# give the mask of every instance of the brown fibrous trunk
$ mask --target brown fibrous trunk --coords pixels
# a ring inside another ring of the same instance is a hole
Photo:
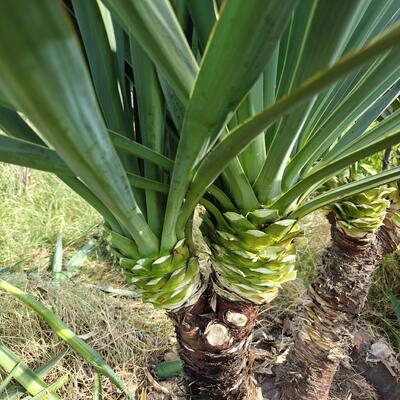
[[[291,349],[283,366],[279,371],[277,381],[281,395],[281,400],[324,400],[328,398],[332,381],[340,362],[346,356],[351,345],[355,320],[363,308],[374,273],[383,255],[396,249],[398,242],[383,225],[377,235],[370,235],[361,239],[352,238],[344,234],[337,229],[334,219],[330,216],[332,239],[331,245],[325,252],[315,279],[308,289],[309,300],[305,307],[303,326],[296,336],[294,345]]]
[[[174,322],[181,360],[182,360],[187,390],[187,398],[191,399],[228,400],[252,400],[257,398],[255,386],[252,377],[252,362],[249,350],[254,325],[260,308],[245,302],[230,301],[221,297],[215,293],[210,286],[193,306],[169,314]]]

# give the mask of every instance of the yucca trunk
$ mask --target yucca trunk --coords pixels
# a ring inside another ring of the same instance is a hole
[[[168,313],[174,322],[179,348],[180,357],[183,363],[187,390],[187,399],[253,400],[257,399],[257,391],[252,378],[252,362],[250,358],[249,349],[252,334],[259,307],[243,302],[234,302],[224,299],[216,294],[210,286],[202,295],[195,305],[177,312]]]
[[[252,362],[249,350],[253,330],[260,307],[276,297],[280,283],[294,278],[294,247],[293,240],[298,234],[298,228],[295,220],[273,221],[275,215],[272,210],[257,210],[244,216],[235,212],[221,213],[209,203],[205,202],[208,208],[203,220],[202,230],[211,251],[208,286],[194,305],[168,312],[174,323],[187,385],[188,399],[231,400],[253,400],[262,398],[254,383],[252,375]]]
[[[286,361],[279,374],[278,383],[280,387],[282,400],[294,399],[299,400],[323,400],[328,398],[332,381],[340,362],[346,355],[351,345],[355,320],[364,306],[374,273],[384,255],[395,250],[399,242],[394,236],[389,239],[387,228],[383,225],[376,234],[372,233],[360,238],[350,236],[338,229],[335,218],[330,214],[332,242],[322,258],[320,267],[314,281],[310,286],[308,293],[310,302],[305,307],[303,327],[296,336],[294,345],[289,353]]]

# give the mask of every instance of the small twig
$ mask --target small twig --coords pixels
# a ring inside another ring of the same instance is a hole
[[[168,395],[171,395],[170,391],[165,387],[158,383],[151,374],[149,370],[148,369],[144,369],[145,374],[147,379],[152,386],[158,391]]]

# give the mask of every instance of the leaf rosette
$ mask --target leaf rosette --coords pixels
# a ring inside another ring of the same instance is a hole
[[[330,208],[334,216],[339,230],[349,236],[357,238],[362,238],[370,233],[374,233],[382,224],[390,204],[389,196],[395,189],[391,187],[383,186],[374,188],[352,196],[342,201],[333,203]],[[338,186],[349,181],[361,179],[377,172],[369,166],[364,164],[360,164],[353,167],[348,174],[343,174],[328,184]]]
[[[189,305],[188,302],[193,303],[201,292],[203,282],[200,265],[198,258],[190,255],[189,249],[184,240],[180,240],[175,246],[170,254],[161,256],[140,258],[134,242],[112,231],[108,231],[107,240],[109,244],[109,251],[118,259],[121,266],[127,282],[135,285],[137,291],[141,294],[143,301],[151,303],[158,308],[171,309],[177,309],[184,305]]]
[[[249,213],[245,216],[235,212],[225,212],[218,221],[212,218],[209,214],[205,215],[202,227],[203,232],[207,238],[211,251],[212,268],[214,273],[213,282],[215,291],[222,296],[232,300],[248,301],[258,304],[268,303],[278,294],[278,290],[284,282],[296,279],[295,262],[295,247],[294,240],[301,234],[296,220],[288,219],[276,220],[277,214],[275,210],[265,209],[260,209]]]

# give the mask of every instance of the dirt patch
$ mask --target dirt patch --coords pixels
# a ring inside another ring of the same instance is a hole
[[[341,366],[339,370],[336,374],[334,380],[330,393],[330,400],[380,400],[380,399],[376,390],[372,385],[368,383],[364,377],[358,373]]]

